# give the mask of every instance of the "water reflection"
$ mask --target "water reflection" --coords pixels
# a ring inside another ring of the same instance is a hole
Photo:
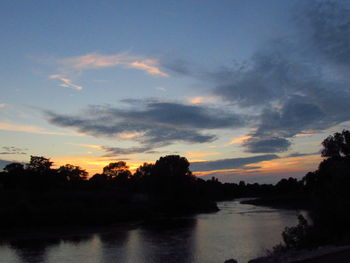
[[[257,207],[250,205],[242,205],[237,202],[222,202],[220,204],[221,212],[210,214],[201,214],[196,216],[171,219],[164,219],[155,221],[133,228],[122,227],[105,229],[85,234],[63,236],[51,234],[40,238],[36,235],[30,239],[21,239],[0,245],[0,254],[1,262],[12,263],[53,263],[60,262],[71,263],[75,262],[94,263],[109,263],[113,262],[128,263],[159,263],[163,262],[204,263],[224,262],[227,258],[236,258],[240,263],[262,254],[267,249],[281,242],[281,233],[284,227],[296,224],[297,220],[295,211],[288,211]]]
[[[179,219],[166,220],[168,221],[155,222],[140,229],[140,242],[147,245],[142,246],[142,253],[147,260],[141,262],[148,262],[159,263],[166,262],[173,263],[182,262],[187,263],[194,262],[196,230],[197,220],[196,218],[177,218]]]
[[[60,241],[59,239],[49,239],[45,240],[31,239],[24,239],[26,240],[22,240],[10,242],[10,247],[15,251],[17,255],[23,262],[30,263],[41,263],[46,262],[45,258],[46,254],[46,250],[51,246],[53,246],[57,245]]]

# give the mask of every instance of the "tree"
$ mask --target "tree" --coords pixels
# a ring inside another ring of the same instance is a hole
[[[109,164],[103,168],[103,174],[107,175],[110,179],[125,180],[129,179],[131,176],[131,172],[127,169],[130,167],[126,165],[126,162],[122,161],[117,161],[119,162],[114,162]]]
[[[136,179],[143,179],[147,177],[151,176],[152,172],[154,168],[154,164],[144,163],[144,164],[137,168],[137,169],[133,177]]]
[[[65,177],[66,180],[71,181],[76,181],[85,180],[88,175],[88,171],[87,173],[86,170],[81,169],[79,166],[75,166],[70,164],[67,164],[58,168],[57,173],[62,176]]]
[[[158,160],[156,162],[154,166],[154,173],[156,176],[169,177],[192,177],[192,173],[189,169],[189,164],[188,160],[184,157],[180,157],[179,155],[167,155],[169,156],[162,157]]]
[[[323,157],[332,157],[330,158],[349,157],[350,155],[350,131],[346,130],[344,130],[340,133],[334,133],[334,135],[331,135],[325,139],[322,143],[323,147],[322,154]]]
[[[53,162],[50,161],[50,159],[40,156],[32,156],[30,158],[30,162],[27,164],[27,168],[28,170],[42,174],[46,173],[46,172],[50,171]]]
[[[7,165],[6,165],[3,170],[11,174],[18,174],[22,173],[24,169],[24,165],[20,163],[11,163]]]

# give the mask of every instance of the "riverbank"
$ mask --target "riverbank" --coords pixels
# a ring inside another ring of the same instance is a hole
[[[305,195],[277,195],[275,196],[269,196],[263,197],[253,198],[246,200],[241,201],[242,204],[247,204],[259,206],[264,206],[279,209],[284,209],[297,210],[301,209],[306,210],[310,209],[311,206],[309,197]]]
[[[348,263],[350,256],[350,246],[342,246],[338,247],[334,246],[326,246],[313,250],[289,251],[285,253],[275,253],[266,257],[262,257],[248,261],[248,263],[282,263],[280,262],[287,263],[327,263],[331,262],[344,263]]]

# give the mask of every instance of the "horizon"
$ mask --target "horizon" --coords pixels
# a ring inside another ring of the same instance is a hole
[[[256,1],[204,1],[199,5],[196,1],[165,2],[161,1],[116,3],[112,1],[96,4],[95,0],[82,3],[65,1],[55,2],[9,1],[5,0],[1,9],[2,39],[0,45],[3,59],[0,63],[2,69],[0,109],[0,169],[9,162],[28,162],[30,155],[47,157],[57,165],[72,164],[85,169],[92,175],[111,162],[124,161],[134,170],[145,162],[153,163],[162,156],[179,155],[187,158],[193,173],[207,179],[214,176],[222,182],[274,183],[283,178],[293,177],[300,178],[310,171],[316,170],[321,160],[321,142],[335,132],[350,128],[350,114],[347,109],[350,101],[350,79],[347,73],[350,63],[350,30],[347,25],[350,18],[350,3],[342,0],[281,2],[276,0]]]

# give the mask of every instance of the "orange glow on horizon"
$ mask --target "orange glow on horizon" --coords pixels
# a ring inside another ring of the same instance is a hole
[[[195,161],[191,158],[196,158],[200,157],[211,156],[219,155],[219,152],[187,152],[185,155],[187,159],[191,159],[191,161]],[[201,160],[204,161],[206,160]]]
[[[62,157],[55,157],[50,160],[54,162],[54,167],[57,168],[62,165],[69,164],[75,165],[80,167],[88,172],[90,177],[96,173],[101,173],[104,167],[113,162],[121,161],[114,158],[106,157],[84,156],[64,156]],[[128,161],[130,160],[125,160],[125,161],[129,167],[130,171],[134,172],[139,166],[143,164],[143,163]]]
[[[304,172],[313,171],[317,169],[318,165],[323,158],[318,155],[310,155],[312,156],[294,157],[280,158],[272,160],[249,164],[242,168],[234,169],[228,169],[205,171],[201,171],[199,172],[195,171],[193,172],[195,175],[200,177],[212,174],[228,174],[232,173],[236,175],[259,175],[280,174],[289,173]]]

